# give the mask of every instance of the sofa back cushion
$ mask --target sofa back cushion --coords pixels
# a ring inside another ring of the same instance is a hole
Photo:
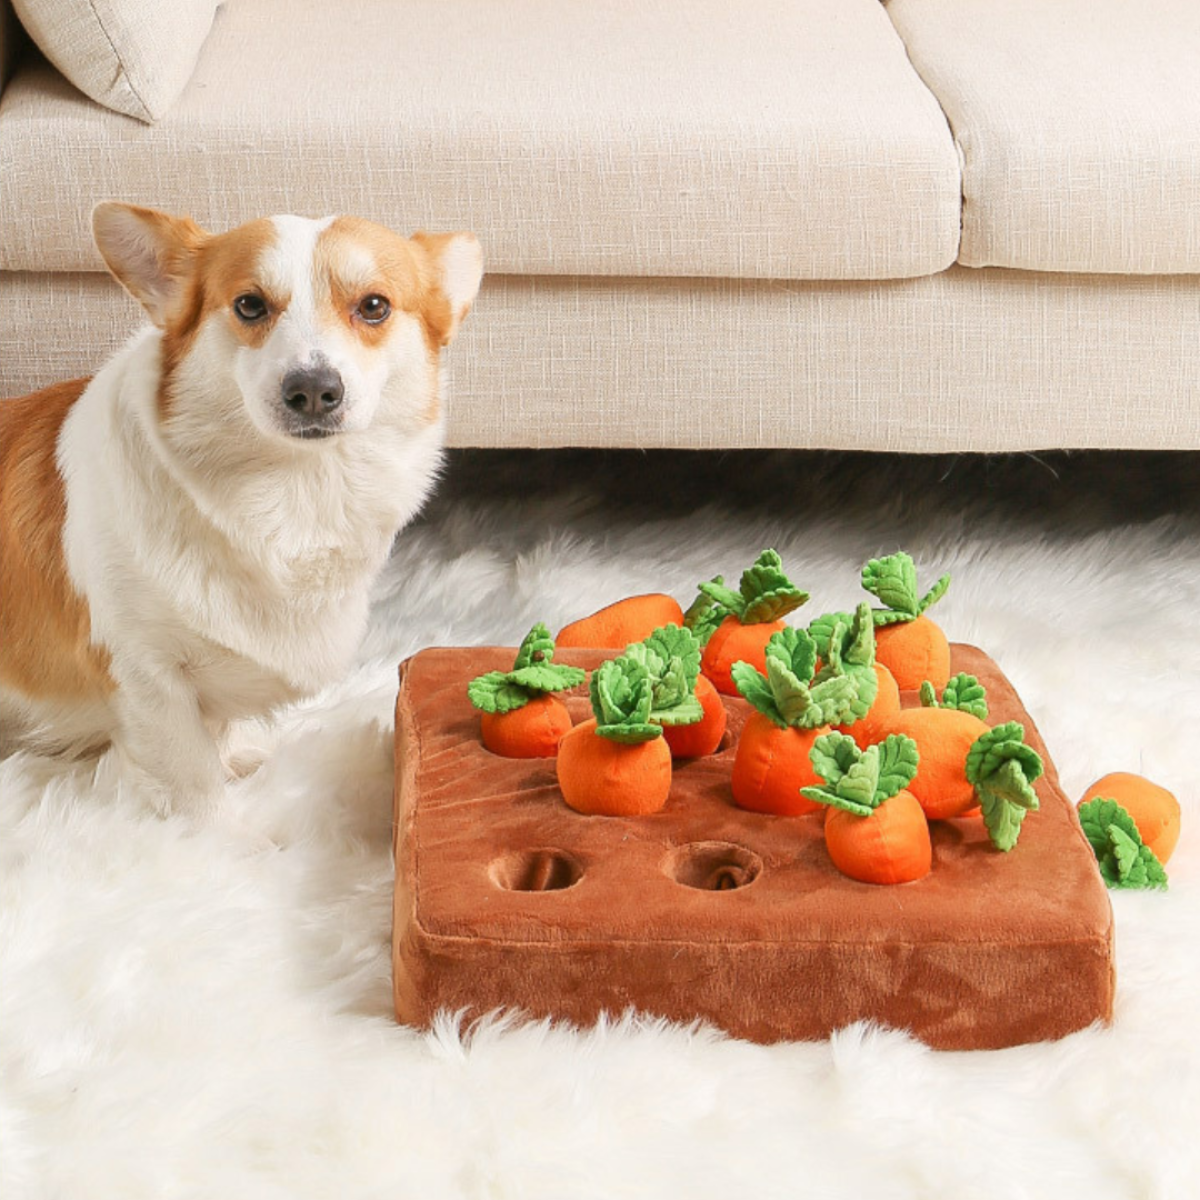
[[[34,42],[72,84],[101,105],[149,123],[161,118],[175,101],[192,75],[200,50],[221,0],[12,0],[18,16]]]

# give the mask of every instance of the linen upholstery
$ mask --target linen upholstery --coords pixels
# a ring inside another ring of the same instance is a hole
[[[221,0],[12,0],[23,25],[45,56],[84,94],[110,110],[149,122],[163,117],[188,82]]]
[[[1200,5],[1191,0],[938,0],[891,0],[887,7],[915,67],[945,109],[963,160],[962,264],[1073,272],[1200,273]]]
[[[956,152],[941,109],[909,65],[903,44],[877,0],[764,0],[754,5],[656,0],[452,0],[414,0],[392,5],[362,0],[231,0],[216,21],[189,86],[164,119],[145,129],[97,108],[48,68],[27,67],[14,78],[0,108],[0,268],[35,271],[99,270],[87,219],[95,201],[114,197],[190,214],[215,229],[267,214],[353,212],[399,228],[470,229],[481,237],[492,272],[821,279],[906,277],[940,271],[957,255],[960,183]]]
[[[934,277],[884,283],[782,283],[740,281],[487,277],[471,315],[445,359],[450,369],[449,436],[453,445],[504,447],[809,447],[917,452],[1014,451],[1050,447],[1200,450],[1200,277],[1085,276],[956,267]],[[97,275],[5,275],[0,278],[0,395],[22,394],[53,381],[92,373],[141,321],[141,310],[109,278]]]

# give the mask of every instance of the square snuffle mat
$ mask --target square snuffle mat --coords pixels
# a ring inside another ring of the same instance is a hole
[[[1055,1038],[1111,1016],[1114,989],[1112,912],[1091,851],[1033,722],[996,664],[976,647],[954,645],[952,671],[974,673],[987,688],[992,723],[1019,720],[1047,768],[1035,785],[1041,808],[1026,817],[1017,848],[1005,855],[991,848],[981,819],[932,822],[933,870],[922,880],[892,887],[858,883],[838,873],[825,852],[821,814],[777,818],[735,808],[728,785],[737,737],[750,709],[740,698],[725,698],[730,728],[716,756],[676,763],[670,799],[661,814],[636,818],[585,816],[568,809],[558,792],[554,760],[508,760],[486,751],[465,689],[471,677],[512,665],[512,649],[433,649],[403,663],[396,715],[394,982],[396,1013],[402,1022],[425,1027],[440,1008],[475,1016],[500,1007],[587,1024],[630,1007],[684,1022],[699,1018],[754,1042],[821,1038],[852,1021],[870,1019],[911,1032],[935,1048],[993,1048]],[[610,653],[563,649],[555,661],[592,669]],[[577,723],[591,712],[582,686],[563,697]]]

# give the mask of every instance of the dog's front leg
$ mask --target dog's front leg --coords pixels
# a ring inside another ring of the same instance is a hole
[[[121,669],[114,663],[118,686],[119,729],[114,742],[130,768],[137,783],[145,789],[156,809],[164,815],[175,811],[194,818],[204,818],[217,811],[225,775],[217,745],[203,717],[196,689],[179,666],[165,666],[157,670],[128,665]]]

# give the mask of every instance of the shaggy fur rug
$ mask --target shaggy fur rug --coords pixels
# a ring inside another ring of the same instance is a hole
[[[228,803],[260,840],[153,817],[123,790],[112,761],[73,767],[17,756],[1,767],[0,1183],[7,1198],[509,1198],[627,1197],[1132,1198],[1179,1200],[1197,1194],[1200,1091],[1200,794],[1191,766],[1200,719],[1200,461],[1188,455],[917,460],[847,455],[470,454],[454,455],[439,499],[397,543],[356,673],[317,699],[243,735],[269,754],[259,771],[229,786]],[[952,638],[984,646],[1013,680],[1045,736],[1070,796],[1110,769],[1139,770],[1178,792],[1186,813],[1168,893],[1116,893],[1118,991],[1115,1022],[1053,1043],[971,1055],[932,1052],[899,1031],[851,1025],[824,1043],[761,1047],[630,1015],[586,1032],[501,1019],[464,1030],[451,1014],[429,1035],[396,1026],[390,1013],[391,727],[397,661],[427,644],[512,643],[538,618],[554,627],[627,593],[666,589],[688,602],[698,579],[738,570],[764,545],[775,545],[820,612],[858,597],[857,567],[869,556],[907,547],[927,579],[947,568],[955,578],[938,618]]]

